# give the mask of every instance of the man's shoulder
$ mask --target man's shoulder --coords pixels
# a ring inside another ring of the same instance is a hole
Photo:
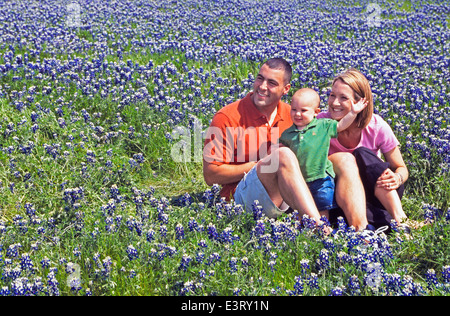
[[[291,105],[289,105],[289,104],[285,102],[280,100],[280,108],[284,109],[282,110],[286,110],[290,111],[291,107]]]
[[[224,114],[228,116],[229,115],[233,115],[239,112],[239,106],[244,100],[245,99],[240,99],[238,100],[237,100],[224,106],[215,113],[218,114]]]
[[[253,93],[248,93],[247,95],[240,99],[226,105],[220,109],[217,113],[219,113],[227,115],[236,115],[243,112],[245,105],[247,105],[252,102],[251,95]]]

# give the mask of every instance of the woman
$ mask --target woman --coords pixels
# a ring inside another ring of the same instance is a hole
[[[407,218],[400,200],[404,190],[404,183],[408,178],[409,173],[401,154],[398,141],[389,125],[378,115],[373,113],[373,98],[368,80],[362,73],[355,69],[350,69],[333,79],[332,88],[328,101],[328,112],[319,113],[318,118],[330,118],[340,121],[351,109],[352,102],[357,103],[361,98],[365,98],[368,105],[363,111],[359,113],[350,127],[339,133],[338,138],[332,139],[330,143],[329,159],[333,161],[333,156],[344,151],[354,154],[365,192],[367,204],[367,216],[368,222],[376,227],[390,224],[392,218],[407,231],[410,231],[406,224]],[[385,161],[381,160],[382,153]]]

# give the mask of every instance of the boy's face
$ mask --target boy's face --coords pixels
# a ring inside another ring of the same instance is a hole
[[[320,109],[316,105],[304,101],[309,101],[302,98],[294,98],[291,103],[291,117],[294,124],[300,129],[302,129],[307,126],[320,111]]]

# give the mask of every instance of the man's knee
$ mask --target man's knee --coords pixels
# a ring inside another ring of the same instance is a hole
[[[291,168],[295,167],[295,162],[298,165],[295,154],[289,148],[285,147],[281,147],[271,152],[271,154],[266,157],[258,162],[257,169],[258,173],[267,173],[271,174],[276,173],[281,169]]]
[[[299,166],[297,158],[295,154],[290,148],[286,147],[279,147],[275,153],[277,156],[279,163],[278,162],[280,170],[281,169],[288,170],[292,170],[292,171],[296,170],[300,167]]]

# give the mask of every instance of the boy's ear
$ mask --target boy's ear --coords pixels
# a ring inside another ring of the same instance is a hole
[[[319,114],[321,110],[320,108],[316,108],[315,111],[315,115]]]

